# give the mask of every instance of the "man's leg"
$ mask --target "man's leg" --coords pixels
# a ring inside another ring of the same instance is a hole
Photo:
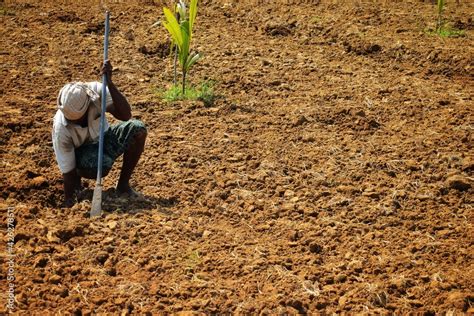
[[[116,188],[117,192],[121,193],[134,194],[129,182],[132,174],[139,160],[144,149],[147,133],[145,125],[140,121],[133,119],[130,120],[113,125],[108,129],[106,136],[106,141],[104,145],[104,150],[109,156],[114,158],[114,160],[123,154],[123,163],[118,183]]]
[[[147,133],[145,129],[141,129],[135,133],[128,147],[124,152],[122,168],[117,186],[117,191],[121,193],[132,193],[133,191],[129,183],[132,174],[139,160],[144,149]]]
[[[76,160],[76,168],[78,176],[83,178],[97,180],[98,150],[99,145],[97,141],[94,143],[90,143],[84,144],[75,150]],[[112,167],[115,158],[110,157],[104,150],[103,162],[102,171],[102,177],[107,176],[109,172]]]

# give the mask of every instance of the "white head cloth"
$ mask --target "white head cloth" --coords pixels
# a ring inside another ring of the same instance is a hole
[[[94,103],[99,99],[99,95],[94,91],[88,88],[84,83],[79,82],[67,83],[60,91],[57,99],[58,107],[63,113],[66,119],[71,120],[77,120],[81,118],[86,112],[88,108],[91,101]]]

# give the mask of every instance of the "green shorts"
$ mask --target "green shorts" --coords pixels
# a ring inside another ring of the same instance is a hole
[[[116,159],[125,152],[129,146],[133,143],[135,134],[146,130],[144,123],[138,120],[132,119],[128,121],[115,124],[109,127],[109,129],[105,132],[104,137],[103,173],[111,169]],[[84,170],[93,174],[97,174],[98,152],[99,143],[98,142],[84,144],[81,146],[75,149],[76,164],[76,168],[80,170]]]

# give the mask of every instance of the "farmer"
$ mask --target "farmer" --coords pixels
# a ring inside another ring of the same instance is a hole
[[[58,109],[54,118],[52,137],[54,151],[59,168],[63,175],[65,200],[65,207],[71,207],[74,203],[76,194],[82,190],[81,178],[96,179],[97,175],[99,129],[101,112],[101,92],[102,84],[98,82],[74,82],[66,84],[60,91],[57,99]],[[111,126],[105,121],[103,168],[103,176],[107,175],[116,159],[123,154],[123,163],[116,189],[118,193],[134,197],[139,195],[130,186],[129,181],[143,151],[147,133],[145,126],[142,122],[131,118],[131,108],[127,100],[112,82],[112,67],[109,61],[105,61],[101,71],[107,77],[106,110],[121,122]]]

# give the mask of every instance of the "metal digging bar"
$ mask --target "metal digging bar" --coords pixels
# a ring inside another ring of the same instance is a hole
[[[102,215],[102,177],[103,157],[104,135],[105,122],[106,100],[107,78],[105,72],[102,77],[101,104],[100,130],[99,135],[98,163],[96,184],[93,195],[92,206],[90,214],[90,217],[93,217]],[[106,11],[105,29],[104,44],[104,63],[108,58],[108,46],[109,26],[109,22],[110,12]]]

